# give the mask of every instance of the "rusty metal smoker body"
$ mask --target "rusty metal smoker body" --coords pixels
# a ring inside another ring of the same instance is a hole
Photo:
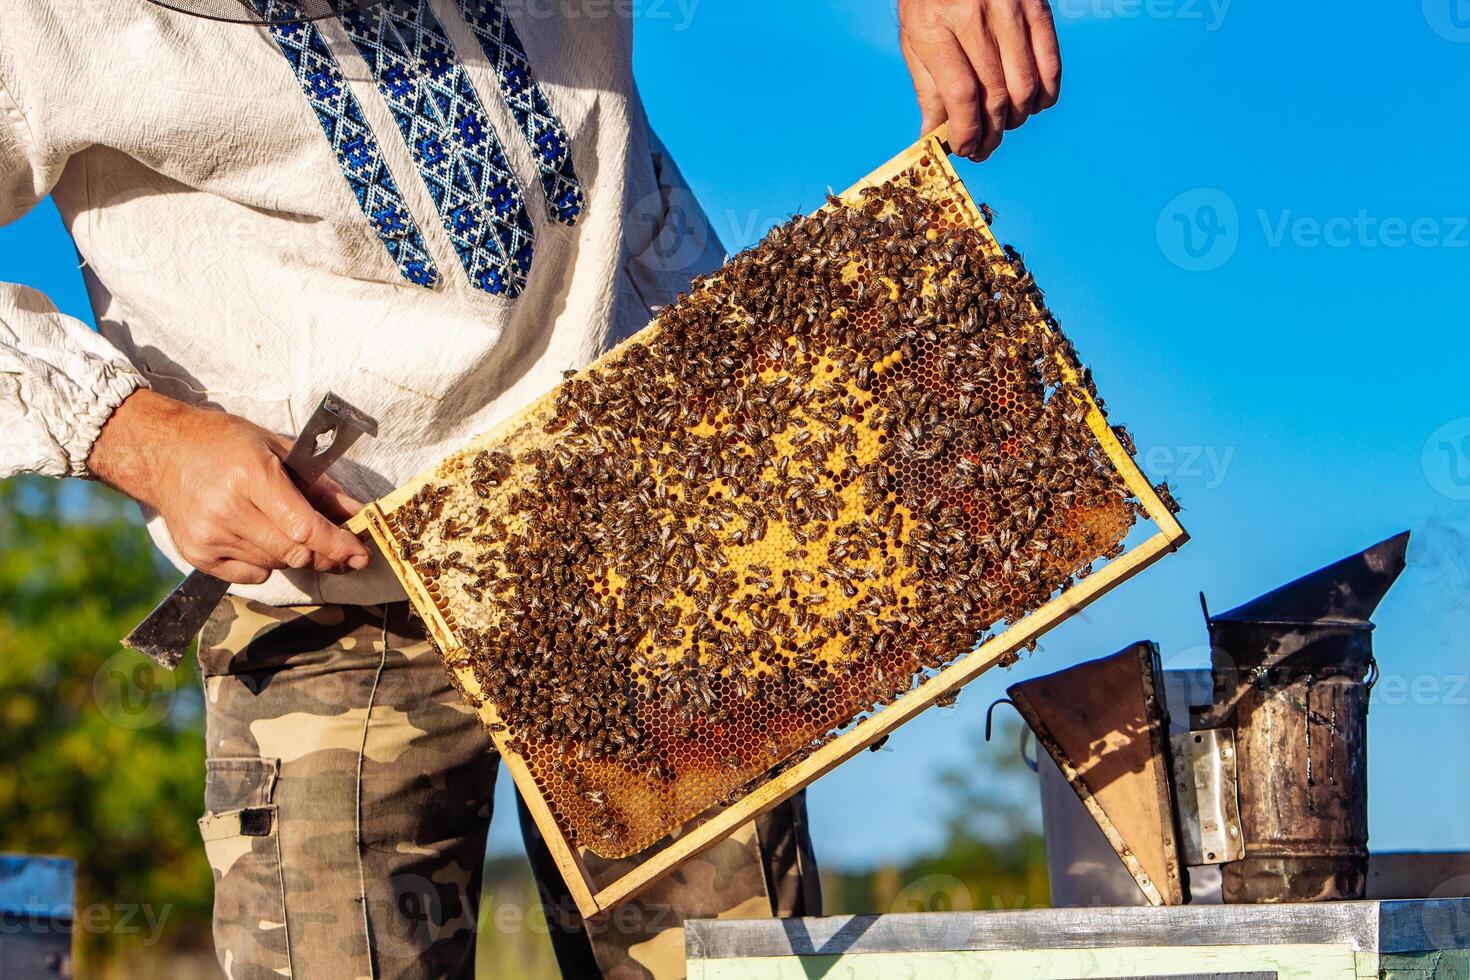
[[[1371,688],[1377,672],[1373,654],[1371,615],[1403,569],[1409,534],[1404,533],[1306,576],[1231,611],[1209,618],[1215,703],[1193,727],[1233,727],[1238,754],[1240,811],[1247,856],[1223,867],[1223,890],[1226,903],[1322,901],[1363,898],[1367,871],[1367,720]]]

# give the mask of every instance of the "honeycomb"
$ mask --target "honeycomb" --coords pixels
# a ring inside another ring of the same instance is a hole
[[[653,324],[440,466],[384,518],[394,549],[449,634],[440,644],[447,665],[503,752],[520,757],[566,839],[606,859],[636,854],[715,806],[738,798],[866,714],[920,689],[925,679],[1118,553],[1141,510],[1088,424],[1096,394],[1015,252],[1002,252],[945,157],[931,152],[901,171],[784,225],[659,313]]]

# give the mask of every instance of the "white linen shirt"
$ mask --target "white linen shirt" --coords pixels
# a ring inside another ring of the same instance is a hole
[[[577,7],[506,0],[404,0],[355,21],[350,15],[303,27],[269,28],[200,20],[138,0],[5,0],[0,5],[0,223],[12,221],[51,193],[81,257],[98,330],[57,312],[47,298],[23,285],[0,283],[0,474],[85,475],[88,450],[113,409],[138,386],[242,416],[274,431],[293,435],[328,389],[379,420],[379,436],[360,441],[332,473],[359,500],[379,497],[557,384],[564,369],[580,367],[629,333],[722,255],[708,223],[649,129],[631,71],[632,29],[616,3]],[[274,604],[389,601],[403,596],[381,559],[366,571],[337,576],[290,570],[235,593]],[[156,513],[148,525],[158,547],[185,569]]]

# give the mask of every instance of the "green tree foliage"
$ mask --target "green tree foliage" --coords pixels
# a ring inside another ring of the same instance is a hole
[[[965,743],[965,762],[942,769],[937,778],[943,791],[944,844],[895,867],[887,866],[865,872],[824,872],[824,903],[827,914],[1016,909],[1048,906],[1050,896],[1035,779],[1017,752],[1019,722],[1000,725],[992,743],[985,743],[977,730]],[[820,836],[816,842],[820,862]]]
[[[966,746],[972,762],[943,769],[939,777],[946,799],[946,846],[936,854],[922,856],[905,868],[910,875],[951,875],[963,881],[978,910],[1047,906],[1050,897],[1035,775],[1030,772],[1017,749],[1020,722],[999,725],[994,740],[987,745],[976,730]]]
[[[77,927],[80,976],[107,954],[140,954],[151,933],[144,906],[164,925],[160,948],[199,944],[208,927],[212,880],[194,823],[202,808],[203,768],[202,698],[190,658],[173,674],[119,645],[119,639],[153,606],[177,576],[161,566],[131,504],[92,484],[24,478],[0,482],[0,850],[75,857],[80,877]]]

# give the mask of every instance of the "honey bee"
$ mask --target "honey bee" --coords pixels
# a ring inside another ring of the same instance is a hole
[[[1182,508],[1176,500],[1168,483],[1164,482],[1154,488],[1157,495],[1163,502],[1171,514],[1177,514],[1181,512]]]

